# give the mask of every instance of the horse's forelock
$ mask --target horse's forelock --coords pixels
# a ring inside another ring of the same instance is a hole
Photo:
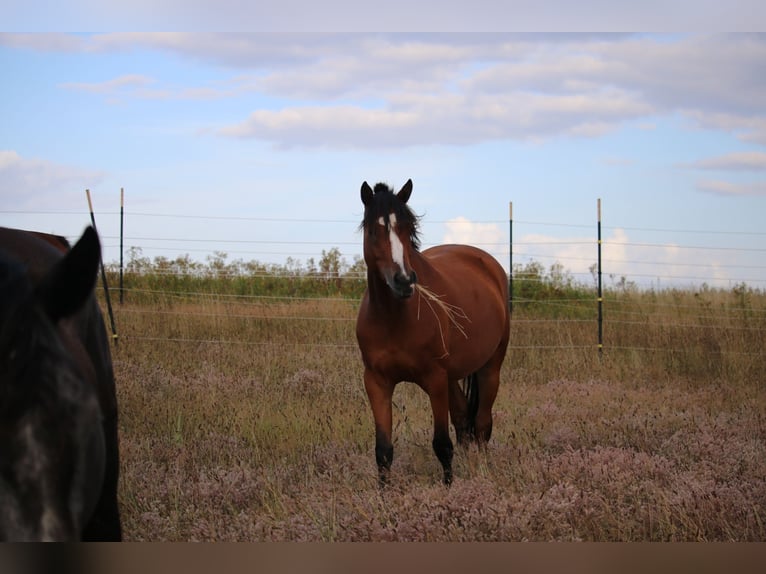
[[[393,194],[395,193],[393,189],[385,183],[379,182],[374,185],[373,192],[375,194],[383,193],[384,194],[388,193]]]
[[[393,213],[396,218],[397,225],[409,228],[411,242],[416,250],[420,249],[419,228],[419,219],[409,206],[398,198],[393,189],[384,183],[380,182],[373,187],[373,201],[366,205],[363,222],[360,227],[375,231],[378,219],[382,217],[387,223],[389,216]]]

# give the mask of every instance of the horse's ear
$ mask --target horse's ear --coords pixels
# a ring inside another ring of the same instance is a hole
[[[55,322],[76,312],[84,305],[93,290],[97,275],[101,252],[99,238],[94,228],[89,226],[78,241],[72,248],[47,274],[42,280],[37,289],[38,295],[49,317]]]
[[[368,205],[373,199],[373,190],[365,180],[361,187],[361,198],[364,205]]]
[[[408,180],[397,194],[397,196],[403,203],[407,203],[408,200],[412,192],[413,184],[411,179]]]

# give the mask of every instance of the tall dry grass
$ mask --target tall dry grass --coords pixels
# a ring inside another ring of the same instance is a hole
[[[395,453],[390,486],[382,491],[377,486],[372,418],[362,384],[362,367],[353,332],[357,304],[355,298],[283,299],[220,297],[213,288],[207,295],[131,297],[115,310],[121,338],[114,355],[121,414],[122,470],[120,492],[126,540],[346,541],[677,540],[766,540],[766,487],[765,298],[761,293],[715,292],[611,293],[605,304],[605,349],[598,358],[594,301],[519,301],[514,307],[511,344],[494,410],[494,434],[486,452],[457,450],[454,483],[449,489],[441,485],[439,465],[431,449],[431,416],[426,395],[412,384],[400,384],[394,396]]]

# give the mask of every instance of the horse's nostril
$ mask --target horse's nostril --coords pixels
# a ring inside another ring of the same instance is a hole
[[[395,281],[397,285],[404,287],[410,286],[416,282],[416,277],[413,271],[409,276],[402,273],[397,273],[395,276]]]

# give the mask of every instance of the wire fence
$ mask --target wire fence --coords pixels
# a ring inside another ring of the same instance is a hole
[[[320,260],[328,249],[336,249],[343,263],[350,267],[361,258],[361,238],[358,233],[359,217],[315,219],[254,217],[208,214],[161,213],[129,210],[121,212],[108,211],[96,214],[107,265],[113,265],[122,255],[174,259],[185,255],[204,262],[224,252],[228,261],[261,262],[289,271],[288,267]],[[606,283],[632,282],[642,287],[688,286],[704,284],[725,288],[743,283],[761,289],[766,288],[766,232],[734,229],[683,229],[615,224],[607,219],[602,226],[603,270]],[[465,232],[469,242],[490,252],[510,271],[518,263],[541,262],[547,267],[560,263],[571,277],[584,282],[592,281],[591,267],[596,263],[596,220],[592,222],[561,222],[513,219],[513,244],[507,232],[508,220],[497,219],[468,222]],[[0,212],[0,220],[8,224],[14,220],[26,223],[27,228],[59,233],[76,240],[85,221],[81,212],[5,210]],[[455,220],[431,220],[422,219],[424,248],[441,243],[454,230]],[[470,239],[472,226],[482,226],[483,232]],[[120,216],[126,218],[125,233],[120,233]]]
[[[334,294],[277,294],[225,291],[232,288],[233,276],[212,279],[207,287],[182,289],[128,287],[126,295],[127,305],[117,307],[117,324],[129,329],[119,337],[127,342],[166,343],[174,345],[232,345],[238,348],[269,348],[280,350],[299,347],[325,351],[330,348],[353,351],[357,348],[354,331],[359,298]],[[676,355],[712,352],[717,357],[736,362],[745,357],[759,357],[766,365],[766,298],[753,292],[722,292],[710,290],[702,293],[675,291],[667,295],[614,291],[604,298],[604,329],[603,350],[607,353],[632,353]],[[509,351],[520,353],[595,353],[600,349],[596,334],[597,314],[595,294],[578,292],[575,297],[517,300],[512,319],[512,335]],[[335,287],[335,280],[319,276],[311,279]],[[147,322],[154,326],[154,331],[146,332]],[[297,281],[304,282],[310,278],[300,277]],[[282,280],[295,281],[295,276]],[[142,327],[130,328],[131,323]]]
[[[357,220],[349,219],[316,220],[127,212],[130,229],[142,229],[146,221],[159,223],[144,233],[116,235],[112,212],[99,214],[96,219],[105,249],[127,246],[126,285],[119,287],[115,260],[107,261],[111,293],[124,295],[128,305],[117,308],[117,328],[139,316],[152,316],[159,326],[183,319],[220,322],[232,320],[296,326],[293,332],[314,329],[318,323],[342,325],[333,339],[297,337],[277,339],[235,338],[213,330],[200,335],[178,335],[166,330],[150,334],[122,333],[119,340],[192,344],[228,344],[254,347],[296,345],[318,348],[356,348],[353,332],[356,305],[366,282]],[[763,356],[766,345],[766,264],[762,264],[765,248],[760,246],[766,232],[678,229],[605,225],[602,243],[604,277],[604,349],[611,352],[686,353],[698,347],[731,357]],[[595,269],[598,243],[595,224],[514,220],[513,243],[501,231],[509,221],[491,220],[476,222],[498,231],[496,241],[471,241],[504,261],[514,284],[512,351],[593,351],[600,348],[596,328],[598,317]],[[311,308],[299,314],[264,315],[246,310],[278,304],[309,304]],[[301,238],[291,231],[309,225],[330,230],[327,240]],[[441,238],[447,221],[423,221],[426,237]],[[624,240],[625,233],[671,235],[671,241]],[[0,215],[39,216],[48,213],[3,211]],[[541,228],[554,228],[565,237],[539,234]],[[168,221],[181,222],[169,230]],[[276,227],[264,233],[265,224]],[[424,248],[440,242],[424,242]]]

